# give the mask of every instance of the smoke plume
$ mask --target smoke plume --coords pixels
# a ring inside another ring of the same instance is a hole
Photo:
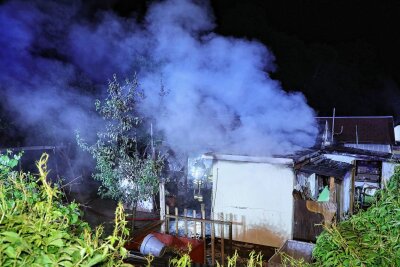
[[[162,133],[166,145],[180,153],[196,153],[209,151],[255,155],[267,155],[289,153],[301,148],[313,146],[317,130],[314,120],[314,113],[301,93],[286,93],[277,81],[271,79],[268,73],[274,70],[274,57],[266,47],[257,41],[226,37],[213,33],[215,22],[210,7],[205,1],[183,0],[169,0],[151,4],[143,21],[139,22],[133,17],[129,19],[118,17],[115,13],[103,11],[90,19],[85,19],[84,4],[77,1],[56,3],[48,1],[9,1],[0,6],[0,46],[0,78],[1,102],[10,112],[32,142],[39,140],[69,140],[74,138],[74,130],[79,129],[84,136],[94,132],[99,122],[93,111],[94,99],[104,94],[107,80],[115,73],[121,78],[130,77],[136,72],[140,85],[146,96],[140,106],[140,112],[153,123],[158,132]]]

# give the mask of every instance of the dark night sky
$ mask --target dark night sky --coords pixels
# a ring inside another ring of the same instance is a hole
[[[277,70],[271,76],[281,82],[286,91],[303,91],[310,105],[317,111],[318,115],[331,115],[334,106],[338,115],[394,115],[399,121],[400,107],[400,91],[398,87],[400,80],[400,49],[400,40],[397,28],[400,23],[400,1],[393,0],[385,1],[363,1],[359,0],[345,1],[311,0],[282,1],[250,0],[212,0],[211,4],[216,18],[217,26],[216,31],[223,35],[259,40],[272,50],[276,58]],[[102,1],[93,1],[92,10],[103,9],[113,9],[120,15],[142,14],[151,1],[106,0]]]
[[[399,91],[397,85],[400,80],[399,68],[400,51],[399,53],[400,41],[397,28],[400,23],[400,1],[329,1],[313,0],[291,1],[264,1],[260,0],[240,1],[212,1],[217,15],[218,31],[225,34],[259,39],[275,53],[278,69],[274,76],[283,83],[285,89],[291,89],[303,91],[311,106],[315,108],[320,115],[330,115],[334,106],[341,115],[397,115],[399,111]]]
[[[259,41],[266,45],[275,55],[276,70],[270,76],[276,80],[280,81],[285,91],[301,91],[305,96],[309,104],[319,116],[330,116],[334,107],[337,115],[352,116],[394,115],[396,124],[400,123],[400,49],[400,39],[397,28],[400,23],[400,1],[394,0],[381,1],[341,0],[297,0],[293,1],[283,0],[210,0],[216,22],[215,30],[218,34]],[[140,20],[146,12],[147,8],[155,0],[83,0],[83,9],[80,13],[82,17],[96,20],[99,11],[113,11],[120,16],[129,18],[135,16]],[[3,121],[7,120],[0,104],[0,112],[3,116]],[[48,56],[53,56],[50,50]],[[65,3],[70,1],[59,1]]]

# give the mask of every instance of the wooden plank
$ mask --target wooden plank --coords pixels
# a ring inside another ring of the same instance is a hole
[[[355,172],[356,170],[355,165],[355,161],[353,160],[352,162],[353,166],[351,178],[350,191],[350,202],[349,211],[350,215],[352,215],[354,211],[354,203],[355,179]]]
[[[229,235],[229,255],[233,256],[233,246],[232,241],[233,237],[232,234],[233,236],[232,229],[232,224],[229,224],[229,229],[228,227]],[[230,221],[233,222],[233,215],[231,212],[230,217]]]
[[[329,187],[330,195],[329,202],[336,202],[336,192],[335,179],[334,177],[330,177],[329,183]]]
[[[166,229],[166,233],[169,234],[170,217],[170,215],[169,217],[170,213],[169,207],[167,204],[166,209],[165,221]]]
[[[196,221],[194,221],[194,228],[193,229],[194,233],[193,233],[195,237],[197,234],[197,228]],[[193,218],[196,218],[196,210],[193,210],[192,212]]]
[[[342,198],[342,193],[341,195],[342,189],[342,183],[337,183],[336,185],[335,183],[336,200],[337,207],[336,216],[336,220],[338,223],[341,219],[343,209],[342,208],[343,203]]]
[[[160,220],[165,220],[166,209],[165,198],[165,186],[164,182],[162,182],[159,184],[160,208]],[[165,233],[165,227],[164,223],[161,227],[161,232],[164,233]]]
[[[64,148],[65,146],[29,146],[27,147],[14,147],[2,149],[0,149],[0,153],[5,153],[8,151],[16,152],[23,151],[27,151],[44,150],[54,150],[58,148]]]
[[[215,227],[214,223],[211,223],[211,253],[212,263],[214,266],[215,262]]]
[[[204,259],[203,263],[206,264],[206,255],[207,257],[206,248],[206,224],[205,222],[201,222],[202,227],[202,233],[203,245],[204,255]],[[202,219],[206,220],[205,219],[205,205],[203,202],[201,205],[201,213]]]
[[[305,241],[309,241],[314,242],[316,241],[316,237],[321,233],[323,229],[321,224],[323,223],[324,219],[322,214],[312,212],[307,209],[306,204],[306,200],[294,200],[294,212],[293,235],[293,239]]]
[[[188,237],[188,229],[187,214],[187,210],[185,207],[184,212],[184,218],[185,216],[184,221],[184,233],[185,237]]]
[[[225,256],[225,251],[224,240],[225,236],[224,231],[225,225],[221,225],[220,230],[221,246],[221,265],[224,266]],[[221,213],[221,219],[224,220],[223,213]]]
[[[208,223],[213,222],[216,224],[226,225],[228,226],[233,223],[229,221],[215,220],[204,219],[191,217],[186,217],[188,220],[189,221],[204,222]],[[170,215],[166,214],[166,218],[174,218],[177,216],[173,215]],[[185,217],[183,216],[179,216],[180,219],[184,219]]]
[[[206,233],[205,229],[206,231],[205,226],[205,221],[203,221],[201,223],[201,230],[202,228],[201,234],[203,239],[205,240],[205,231]],[[205,220],[205,204],[201,204],[201,216],[203,220]]]
[[[181,220],[185,220],[188,222],[194,222],[194,234],[198,233],[197,232],[197,223],[200,223],[201,229],[200,237],[201,237],[205,240],[205,236],[206,232],[205,229],[208,222],[211,228],[211,254],[212,262],[215,263],[215,253],[216,249],[215,242],[216,238],[215,234],[216,232],[215,228],[215,224],[218,224],[220,228],[219,229],[222,238],[221,239],[221,264],[224,264],[225,260],[225,226],[227,225],[229,229],[230,240],[231,239],[233,226],[232,225],[233,215],[231,215],[231,221],[225,221],[223,213],[220,213],[221,220],[217,220],[205,219],[205,208],[202,208],[202,213],[201,218],[196,218],[196,210],[193,210],[193,217],[187,217],[187,211],[184,212],[186,216],[179,216],[175,211],[175,215],[169,214],[169,208],[170,207],[166,206],[167,213],[165,217],[167,222],[172,218],[176,220],[176,221]],[[234,248],[233,247],[230,242],[230,247]],[[205,246],[207,244],[204,242]],[[177,208],[174,210],[177,211]]]
[[[178,229],[179,231],[178,226],[178,222],[179,212],[177,207],[175,207],[175,235],[178,236]]]

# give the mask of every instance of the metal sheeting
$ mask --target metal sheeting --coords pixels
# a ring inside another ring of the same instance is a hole
[[[339,179],[343,179],[344,175],[350,170],[352,169],[353,165],[347,163],[336,161],[330,159],[324,158],[322,158],[315,161],[307,163],[300,168],[300,171],[308,173],[315,173],[319,175],[321,175],[338,178]]]

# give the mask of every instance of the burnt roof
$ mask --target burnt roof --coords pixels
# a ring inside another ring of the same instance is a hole
[[[310,162],[302,166],[299,170],[304,172],[311,173],[315,173],[319,175],[321,175],[338,178],[340,180],[342,180],[344,176],[348,171],[352,169],[353,165],[351,164],[346,163],[333,160],[322,157],[317,160],[313,161]]]
[[[394,127],[393,116],[372,116],[368,117],[334,117],[334,142],[339,143],[357,143],[357,139],[359,144],[395,144]],[[326,121],[328,124],[329,136],[331,133],[333,117],[317,117],[317,123],[318,121],[321,137],[325,129]]]

